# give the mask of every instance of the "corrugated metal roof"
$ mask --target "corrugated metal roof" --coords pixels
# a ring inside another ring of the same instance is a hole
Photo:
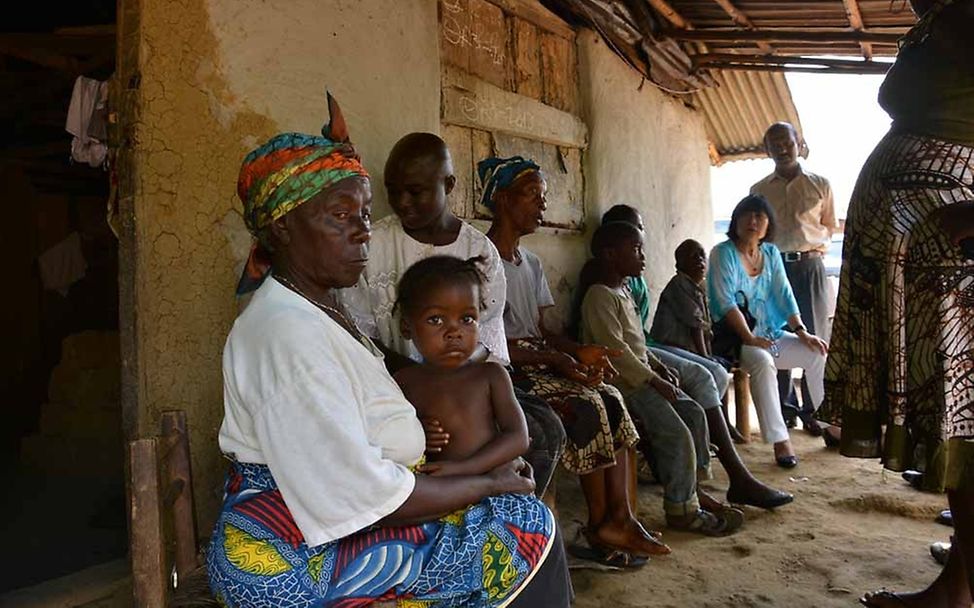
[[[711,144],[711,160],[715,163],[764,157],[763,135],[768,126],[774,122],[785,121],[792,123],[801,134],[801,122],[783,73],[727,70],[720,70],[713,73],[717,86],[700,90],[692,96],[693,103],[705,116],[707,134]]]

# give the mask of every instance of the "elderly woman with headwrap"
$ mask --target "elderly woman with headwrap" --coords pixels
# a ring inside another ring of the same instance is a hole
[[[220,448],[231,461],[224,503],[215,527],[207,561],[212,591],[223,605],[291,607],[364,606],[379,600],[404,599],[429,607],[568,605],[570,590],[561,542],[555,542],[553,514],[531,494],[533,484],[520,458],[485,475],[436,477],[414,474],[425,448],[424,432],[414,410],[386,370],[376,345],[362,335],[335,300],[334,290],[355,284],[367,261],[370,236],[371,181],[350,144],[340,112],[329,97],[332,120],[320,137],[291,133],[276,136],[246,157],[237,183],[247,225],[259,241],[242,287],[261,284],[230,332],[223,355],[225,416],[219,435]]]
[[[507,293],[504,321],[515,386],[546,401],[561,418],[569,439],[561,460],[566,469],[579,476],[589,513],[585,534],[600,561],[631,567],[645,562],[644,556],[669,552],[668,548],[642,527],[631,512],[627,470],[632,464],[630,450],[639,438],[618,389],[602,383],[604,373],[613,374],[615,370],[608,363],[608,349],[592,345],[583,346],[545,328],[543,315],[554,303],[539,258],[519,244],[521,237],[534,232],[540,225],[545,207],[546,183],[538,165],[520,157],[488,158],[477,165],[483,188],[482,203],[493,213],[494,219],[487,235],[495,245],[503,261]]]

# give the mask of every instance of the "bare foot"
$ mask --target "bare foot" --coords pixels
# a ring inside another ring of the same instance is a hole
[[[608,521],[601,524],[588,535],[590,543],[597,546],[621,550],[636,556],[666,555],[672,551],[669,547],[651,535],[636,521],[631,518],[624,522]]]
[[[700,488],[698,486],[697,493],[698,499],[701,508],[712,513],[719,513],[729,506],[727,505],[710,495]]]

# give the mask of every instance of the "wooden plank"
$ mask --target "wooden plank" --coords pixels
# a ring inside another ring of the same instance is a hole
[[[441,50],[444,64],[453,65],[469,72],[470,50],[468,41],[469,31],[469,11],[468,0],[443,0],[439,3],[440,35]]]
[[[498,7],[484,0],[469,0],[469,35],[468,42],[470,50],[469,72],[505,90],[513,90],[513,79],[510,75],[509,38],[509,25],[503,11]]]
[[[167,603],[167,587],[166,556],[160,495],[160,479],[157,455],[157,444],[155,438],[133,440],[128,446],[129,468],[131,475],[131,483],[129,499],[130,535],[130,555],[132,570],[134,605],[147,608],[164,608]]]
[[[747,29],[755,29],[754,25],[748,17],[729,0],[714,0],[731,18],[736,24]],[[757,40],[756,45],[759,50],[766,54],[773,53],[773,48],[766,42]]]
[[[848,74],[852,75],[861,74],[885,74],[887,70],[886,64],[882,64],[875,62],[861,62],[863,67],[853,68],[800,66],[744,64],[734,63],[709,63],[706,68],[746,71],[775,72],[814,73],[831,74]]]
[[[843,0],[849,22],[853,29],[859,31],[864,31],[865,27],[859,5],[857,0]],[[860,46],[864,58],[868,60],[872,58],[873,54],[872,45],[868,43],[862,42]]]
[[[677,28],[685,30],[691,27],[688,21],[681,15],[665,0],[648,0],[649,4],[667,20]]]
[[[572,43],[562,38],[548,34],[541,34],[541,48],[543,83],[543,99],[547,104],[564,111],[577,114],[578,110],[577,69],[575,58],[575,48]]]
[[[455,187],[449,197],[449,205],[454,214],[462,218],[472,218],[474,211],[474,194],[476,178],[476,172],[472,155],[472,136],[470,128],[446,124],[441,127],[441,135],[449,148],[453,163],[453,170],[456,181]]]
[[[694,30],[668,29],[662,32],[665,36],[679,40],[693,40],[715,42],[754,42],[758,41],[779,42],[811,42],[825,44],[834,44],[867,42],[885,44],[895,44],[902,34],[897,33],[859,32],[843,30],[795,30],[791,29],[761,30]]]
[[[727,53],[710,53],[712,54],[695,55],[691,57],[696,65],[703,66],[714,63],[730,63],[780,65],[790,64],[799,65],[810,65],[832,67],[878,69],[887,70],[894,64],[890,62],[879,62],[848,59],[796,57],[776,55],[772,56],[731,54]]]
[[[576,116],[524,96],[502,90],[482,80],[455,69],[444,66],[441,90],[442,100],[442,123],[471,127],[487,131],[504,133],[570,147],[582,148],[586,146],[587,129],[584,123]]]
[[[512,16],[522,19],[546,31],[564,38],[573,40],[576,35],[575,30],[536,0],[488,0]]]
[[[166,461],[166,480],[168,485],[180,488],[175,497],[172,508],[173,526],[175,541],[175,564],[177,573],[180,577],[184,577],[197,567],[197,533],[194,506],[189,439],[185,411],[167,411],[162,414],[161,421],[162,436],[166,439],[173,437],[178,438]]]
[[[539,33],[536,27],[531,23],[520,18],[514,18],[514,53],[513,58],[514,80],[514,92],[538,100],[542,100],[543,91]]]
[[[471,218],[490,219],[492,216],[491,212],[484,206],[480,204],[480,200],[483,190],[479,179],[476,174],[476,165],[479,161],[499,153],[495,149],[494,138],[490,133],[482,130],[471,129],[471,156],[474,175],[471,204]]]

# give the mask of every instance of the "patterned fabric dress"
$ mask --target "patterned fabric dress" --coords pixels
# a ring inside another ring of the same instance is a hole
[[[857,457],[881,457],[886,467],[899,472],[912,467],[925,470],[924,484],[929,490],[957,487],[961,480],[974,478],[974,262],[963,259],[960,249],[950,244],[929,217],[935,209],[965,200],[974,200],[974,148],[928,137],[893,132],[884,138],[865,165],[854,192],[847,220],[838,301],[826,372],[826,398],[818,417],[842,427],[842,454]]]
[[[306,545],[266,465],[232,462],[226,485],[226,498],[215,527],[207,561],[212,591],[223,606],[254,608],[292,608],[315,607],[358,608],[382,600],[394,600],[402,608],[503,607],[511,602],[544,560],[555,538],[553,514],[534,496],[498,495],[430,523],[392,528],[375,526],[337,541],[314,547]]]
[[[544,365],[516,366],[511,375],[514,386],[543,400],[558,414],[566,431],[567,445],[562,457],[562,465],[569,471],[580,476],[616,464],[615,454],[617,450],[634,446],[639,441],[639,436],[628,412],[624,406],[624,399],[615,387],[603,383],[592,388],[562,377]],[[515,341],[517,347],[532,350],[548,350],[542,338],[522,338]]]

